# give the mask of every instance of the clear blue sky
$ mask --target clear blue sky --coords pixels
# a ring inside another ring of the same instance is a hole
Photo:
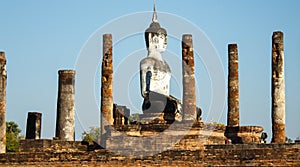
[[[81,49],[96,30],[112,20],[119,17],[137,12],[152,11],[153,0],[142,0],[78,1],[74,0],[58,1],[48,1],[28,0],[26,1],[0,1],[0,50],[6,52],[8,77],[7,94],[7,121],[16,121],[22,129],[22,133],[25,134],[27,111],[38,111],[43,113],[42,138],[53,138],[55,129],[57,93],[57,70],[74,68]],[[271,100],[270,96],[271,84],[271,36],[273,31],[281,30],[285,33],[286,115],[286,128],[287,136],[293,139],[300,135],[299,127],[300,115],[300,91],[299,87],[300,79],[300,58],[299,54],[300,24],[299,18],[300,14],[300,1],[283,1],[279,0],[265,1],[254,0],[250,1],[231,0],[225,1],[208,0],[210,1],[194,0],[179,1],[175,0],[157,0],[157,11],[174,14],[188,20],[204,32],[211,41],[219,54],[226,77],[227,75],[227,44],[233,42],[239,44],[240,66],[240,113],[242,125],[262,125],[271,138]],[[115,47],[115,63],[119,62],[125,57],[124,53],[131,53],[135,51],[126,46]],[[197,99],[199,104],[205,109],[210,105],[204,104],[210,96],[200,87],[201,97]],[[145,49],[144,38],[138,38],[135,43],[129,44],[138,46],[137,49]],[[79,140],[83,129],[76,121],[76,138]],[[219,122],[226,123],[226,105],[225,110],[219,112],[222,116]],[[99,117],[99,115],[87,115],[91,120]],[[209,84],[209,79],[197,82]],[[177,48],[171,45],[176,42],[170,42],[168,48]],[[167,31],[169,27],[165,27],[162,19],[161,24]],[[136,97],[138,102],[142,101],[141,97]],[[207,118],[206,121],[213,120],[216,118]],[[150,23],[151,15],[146,20]],[[180,50],[172,49],[179,54]],[[139,59],[135,64],[138,68]],[[135,89],[138,95],[140,90]],[[114,96],[119,96],[115,91]],[[99,35],[99,41],[103,40]],[[103,49],[99,44],[99,50]]]

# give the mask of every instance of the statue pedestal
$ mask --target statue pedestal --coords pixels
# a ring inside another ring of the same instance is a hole
[[[140,156],[141,154],[146,155],[151,155],[171,149],[176,150],[187,150],[191,151],[196,150],[203,149],[205,144],[225,144],[226,138],[224,134],[226,126],[217,125],[209,123],[199,122],[193,124],[192,122],[188,123],[184,122],[175,122],[172,124],[145,124],[141,123],[129,125],[116,126],[108,126],[107,129],[108,134],[106,135],[105,142],[105,148],[109,150],[120,154],[131,155],[135,155]]]
[[[143,124],[170,124],[174,122],[175,120],[179,122],[181,122],[182,119],[180,115],[175,113],[167,113],[161,112],[163,113],[149,113],[141,114],[139,115],[140,119],[140,122]]]
[[[139,115],[140,119],[140,122],[144,124],[165,124],[166,122],[163,117],[164,113],[147,113]]]

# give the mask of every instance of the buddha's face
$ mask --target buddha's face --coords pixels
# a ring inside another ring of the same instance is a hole
[[[167,36],[163,34],[155,34],[149,33],[149,50],[156,50],[160,52],[164,52],[166,50],[167,42]]]

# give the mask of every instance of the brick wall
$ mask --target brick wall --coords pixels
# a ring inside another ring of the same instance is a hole
[[[262,165],[271,166],[300,166],[300,144],[238,144],[236,145],[207,145],[205,149],[205,162],[211,164],[218,165],[222,165],[224,164],[229,165],[233,165],[240,166],[238,165],[247,166],[245,165],[254,166],[258,166]]]
[[[87,151],[88,146],[83,144],[81,143],[83,142],[75,141],[68,141],[56,140],[42,139],[38,140],[34,140],[28,139],[30,140],[21,140],[19,146],[19,151],[22,152],[46,152],[44,151],[51,152],[72,152]]]
[[[213,166],[275,166],[300,166],[300,144],[240,144],[234,145],[231,144],[227,145],[206,145],[201,149],[192,151],[188,150],[171,150],[150,156],[137,156],[129,155],[127,156],[117,155],[111,152],[104,150],[84,151],[80,149],[76,151],[67,150],[63,151],[54,151],[46,150],[38,152],[26,152],[14,153],[0,154],[0,166],[66,166],[64,167],[73,166]],[[49,143],[49,141],[44,140],[43,142]],[[57,140],[52,142],[58,144]],[[29,144],[33,144],[32,140]]]

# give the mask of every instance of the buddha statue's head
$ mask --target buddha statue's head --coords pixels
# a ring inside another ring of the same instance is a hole
[[[166,50],[167,42],[167,31],[163,28],[162,28],[158,22],[157,17],[155,6],[154,5],[154,10],[152,22],[150,25],[150,26],[147,30],[146,28],[145,35],[146,45],[149,52],[159,52],[161,53],[165,51]]]

